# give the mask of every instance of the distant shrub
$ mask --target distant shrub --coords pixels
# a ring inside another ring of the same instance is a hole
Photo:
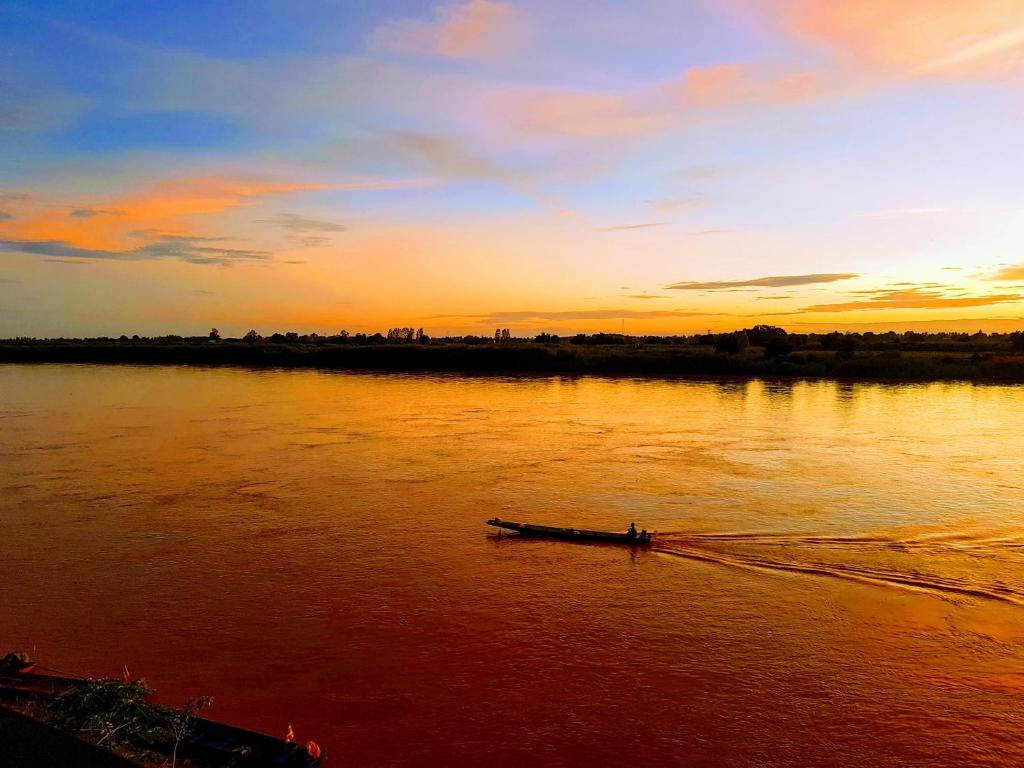
[[[764,344],[764,354],[766,358],[776,358],[788,355],[793,352],[793,344],[788,341],[784,336],[770,336]]]
[[[730,333],[718,336],[714,343],[714,351],[717,353],[722,353],[730,355],[735,355],[739,353],[740,349],[740,342],[735,334]]]

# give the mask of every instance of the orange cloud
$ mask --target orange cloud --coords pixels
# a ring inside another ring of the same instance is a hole
[[[188,217],[221,212],[264,197],[327,187],[320,184],[288,183],[254,179],[196,176],[162,182],[141,193],[104,199],[87,208],[53,206],[19,221],[11,233],[15,238],[32,241],[59,241],[82,248],[115,249],[131,243],[131,233],[139,230],[174,229],[180,234],[191,234]],[[81,215],[82,211],[116,211],[116,215]]]
[[[706,67],[697,67],[689,69],[684,76],[682,88],[684,98],[688,104],[700,107],[711,107],[734,103],[749,97],[752,87],[752,74],[748,67],[738,64],[729,64]]]
[[[487,0],[472,0],[468,4],[454,8],[445,23],[439,28],[437,50],[442,55],[455,58],[474,57],[487,53],[511,18],[511,10],[509,6]]]
[[[1024,3],[1017,0],[791,0],[787,4],[787,19],[792,29],[802,37],[825,44],[862,63],[903,70],[910,73],[973,76],[1024,69]]]
[[[997,281],[1024,281],[1024,265],[1015,265],[1006,267],[987,277],[987,279]]]
[[[870,299],[828,304],[814,305],[802,308],[804,312],[838,312],[860,310],[905,308],[914,309],[927,309],[982,306],[1024,301],[1024,294],[996,294],[980,296],[952,297],[943,296],[941,292],[915,289],[879,292]]]
[[[503,92],[488,101],[491,113],[501,116],[502,123],[514,125],[525,133],[590,138],[620,138],[643,137],[678,125],[689,118],[696,110],[726,107],[742,104],[762,105],[783,105],[807,100],[818,96],[823,88],[818,75],[802,72],[779,75],[761,72],[745,63],[690,68],[676,81],[650,85],[631,92],[616,93],[557,89],[518,89],[513,92]]]
[[[687,70],[681,81],[670,87],[676,99],[691,107],[700,108],[724,107],[739,104],[783,105],[801,102],[817,97],[824,88],[820,76],[807,72],[794,72],[781,75],[763,72],[747,64],[725,64],[706,67],[695,67]]]
[[[698,197],[690,197],[690,198],[656,200],[646,200],[645,202],[650,205],[658,212],[665,214],[684,209],[692,209],[700,207],[705,204],[705,199]]]
[[[378,47],[402,53],[434,55],[458,59],[476,59],[490,57],[506,50],[510,40],[510,28],[514,19],[512,8],[506,4],[484,0],[470,0],[470,2],[445,8],[435,22],[405,21],[393,22],[378,30],[374,41]]]
[[[780,104],[797,103],[807,101],[819,95],[823,86],[819,77],[813,73],[802,72],[789,74],[768,82],[764,89],[764,97],[768,102]]]
[[[596,138],[641,136],[652,133],[664,126],[669,116],[664,105],[647,103],[642,99],[620,94],[562,90],[531,93],[511,107],[509,120],[526,132]]]

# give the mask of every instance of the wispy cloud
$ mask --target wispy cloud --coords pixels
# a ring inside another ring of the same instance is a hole
[[[702,198],[694,197],[687,198],[656,200],[650,200],[644,201],[660,213],[665,214],[684,209],[691,209],[701,207],[705,202]]]
[[[5,211],[0,211],[0,221],[7,221],[15,219],[14,215],[9,212]]]
[[[348,191],[374,191],[420,189],[431,186],[437,183],[435,179],[427,178],[351,178],[331,183],[328,187],[333,190]]]
[[[662,295],[646,294],[630,294],[625,296],[627,298],[641,300],[662,299],[671,298],[671,297]]]
[[[650,222],[648,223],[642,223],[610,226],[597,228],[597,231],[606,232],[643,229],[648,228],[663,226],[669,222]]]
[[[678,310],[654,310],[604,309],[588,309],[586,310],[546,311],[535,310],[529,311],[498,311],[482,315],[438,316],[436,318],[451,318],[458,317],[478,320],[483,324],[520,323],[537,323],[572,320],[647,319],[702,317],[709,313]]]
[[[43,256],[53,260],[81,259],[92,260],[143,261],[168,259],[206,265],[226,265],[238,262],[265,261],[272,258],[272,254],[264,251],[233,249],[210,244],[224,240],[217,238],[161,234],[153,240],[133,249],[119,251],[77,247],[61,241],[34,241],[0,240],[0,252]]]
[[[886,0],[795,0],[784,5],[788,22],[798,35],[829,46],[851,59],[876,68],[888,68],[906,75],[938,75],[973,77],[1016,70],[1022,67],[1021,52],[1024,48],[1024,8],[1019,3],[1005,0],[920,0],[901,2]]]
[[[950,297],[938,291],[915,288],[906,290],[881,291],[869,299],[827,304],[821,304],[804,307],[803,312],[837,312],[880,309],[939,309],[946,308],[983,306],[1024,301],[1024,294],[996,294],[973,296]]]
[[[323,183],[295,182],[244,176],[183,175],[161,179],[134,193],[112,196],[90,205],[69,210],[57,201],[43,199],[32,213],[21,215],[7,239],[25,242],[58,242],[77,247],[109,252],[128,252],[135,232],[142,230],[160,230],[191,235],[195,216],[214,214],[257,203],[261,200],[299,192],[326,189]]]
[[[341,232],[346,230],[345,226],[329,221],[313,219],[294,213],[281,213],[265,219],[258,219],[257,223],[277,226],[294,233],[321,232]]]
[[[431,176],[447,181],[461,182],[468,181],[488,181],[506,185],[529,195],[537,195],[536,176],[487,157],[484,153],[474,150],[472,141],[464,138],[435,133],[408,131],[396,131],[383,135],[379,146],[369,148],[392,158],[397,155],[410,161]]]
[[[986,279],[994,281],[1011,281],[1024,280],[1024,264],[1012,265],[1004,267],[996,272],[986,276]],[[945,268],[948,269],[957,269],[955,268]]]
[[[455,59],[480,59],[493,57],[509,51],[513,23],[515,19],[513,8],[509,5],[488,0],[472,0],[468,2],[450,5],[442,9],[434,21],[403,20],[389,23],[377,30],[371,43],[374,47],[399,53],[438,56]]]
[[[0,69],[0,134],[57,130],[72,124],[89,106],[89,98],[81,94],[63,90],[46,83],[14,62],[19,56],[3,56],[3,65]]]
[[[680,169],[675,172],[675,176],[685,181],[702,181],[720,177],[723,173],[722,169],[709,165],[692,165]]]
[[[501,95],[503,120],[516,127],[524,134],[589,139],[622,139],[643,137],[656,132],[670,124],[673,118],[673,111],[667,99],[657,93],[618,93],[549,88],[519,88]]]
[[[790,275],[786,276],[770,276],[745,280],[698,282],[693,281],[676,283],[666,286],[665,289],[682,290],[724,290],[745,287],[773,287],[796,286],[823,283],[828,283],[860,277],[855,273],[822,273],[818,274]]]
[[[79,208],[73,210],[68,213],[68,217],[83,219],[91,218],[97,216],[120,216],[125,215],[125,211],[116,209],[86,208]]]
[[[909,217],[927,215],[932,215],[946,212],[949,209],[941,207],[909,207],[907,208],[898,208],[870,211],[863,211],[856,214],[860,218],[892,218]]]

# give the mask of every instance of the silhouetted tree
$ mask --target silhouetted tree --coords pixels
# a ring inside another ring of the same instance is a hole
[[[715,353],[723,353],[731,355],[736,355],[740,350],[736,334],[730,333],[719,335],[715,341],[714,346]]]
[[[852,358],[858,345],[858,340],[853,334],[845,334],[840,337],[836,347],[836,352],[837,356],[843,359],[847,359]]]
[[[767,325],[760,324],[746,330],[749,340],[752,345],[766,347],[771,340],[780,338],[785,339],[788,334],[783,328]]]
[[[1011,345],[1012,349],[1020,351],[1024,349],[1024,332],[1020,331],[1015,331],[1009,335]]]
[[[216,328],[212,328],[209,334],[208,338],[213,341],[219,341],[221,338],[220,331]]]
[[[775,358],[785,356],[789,354],[793,351],[793,344],[788,341],[785,337],[773,337],[768,339],[764,345],[764,354],[766,358]]]
[[[255,343],[261,340],[260,336],[256,330],[252,329],[246,333],[243,337],[243,341],[250,344]]]
[[[580,333],[574,336],[570,339],[570,343],[580,345],[620,345],[632,343],[632,338],[619,334],[597,333],[589,335]]]
[[[392,328],[388,330],[387,337],[388,341],[413,341],[415,334],[415,330],[411,327],[401,327],[399,328]]]

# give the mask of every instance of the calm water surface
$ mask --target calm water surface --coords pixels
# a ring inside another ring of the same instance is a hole
[[[292,723],[299,738],[320,740],[336,765],[996,766],[1024,764],[1024,387],[912,385],[376,376],[335,373],[78,366],[0,366],[0,648],[27,648],[52,668],[115,676],[125,664],[170,703],[206,693],[214,697],[213,716],[280,735]],[[659,533],[652,551],[495,538],[482,523],[489,516],[623,530],[630,520]]]

